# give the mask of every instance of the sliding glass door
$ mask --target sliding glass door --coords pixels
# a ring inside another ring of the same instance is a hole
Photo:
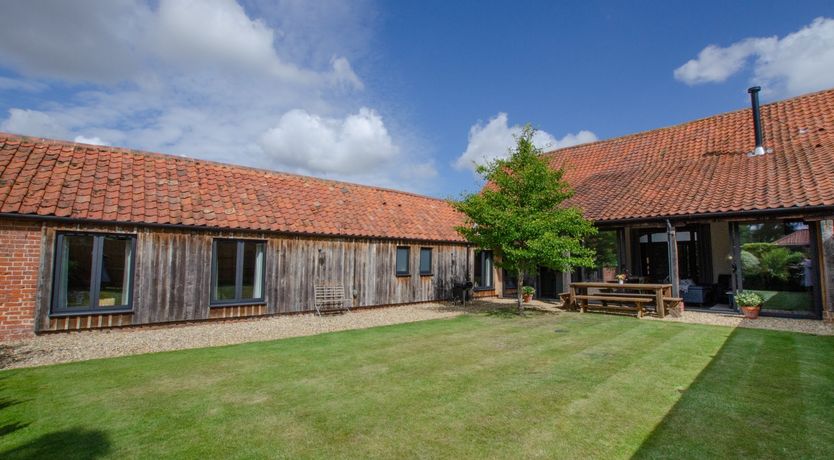
[[[803,222],[761,221],[759,222],[738,224],[738,238],[741,275],[741,287],[746,291],[755,291],[765,299],[761,311],[771,313],[812,316],[816,312],[815,299],[816,271],[813,257],[812,242],[812,229]]]

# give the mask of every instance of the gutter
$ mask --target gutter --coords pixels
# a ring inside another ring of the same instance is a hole
[[[816,214],[821,215],[830,214],[834,219],[834,206],[828,205],[823,205],[819,206],[813,206],[790,208],[781,208],[758,210],[749,210],[705,213],[691,214],[683,214],[668,216],[660,216],[620,219],[593,221],[596,226],[612,226],[626,224],[653,223],[662,223],[667,220],[676,221],[683,221],[700,219],[741,218],[750,218],[760,216],[774,216],[797,215],[806,216],[810,214]]]
[[[140,227],[197,231],[250,233],[257,234],[267,234],[279,236],[298,236],[311,238],[328,239],[332,238],[369,240],[376,241],[399,241],[467,246],[471,245],[467,241],[437,240],[399,237],[369,236],[345,234],[336,234],[280,231],[257,229],[238,229],[226,227],[201,226],[197,225],[153,223],[103,220],[99,219],[84,219],[46,215],[7,213],[0,213],[0,218],[10,218],[24,220],[86,225],[120,226],[125,227],[129,226]]]

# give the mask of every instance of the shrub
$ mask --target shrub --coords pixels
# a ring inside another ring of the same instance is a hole
[[[740,291],[735,296],[735,300],[738,305],[742,307],[753,307],[761,305],[764,301],[761,295],[755,292],[749,291]]]

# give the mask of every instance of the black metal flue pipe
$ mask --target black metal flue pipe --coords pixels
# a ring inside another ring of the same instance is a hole
[[[763,138],[761,122],[759,101],[758,94],[762,88],[758,86],[748,88],[748,92],[751,97],[752,112],[754,125],[755,137],[755,147],[758,148],[762,147],[763,143]]]

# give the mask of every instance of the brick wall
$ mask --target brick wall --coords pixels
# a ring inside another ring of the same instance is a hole
[[[17,220],[0,219],[0,342],[25,338],[34,335],[34,322],[41,249],[41,224]]]

